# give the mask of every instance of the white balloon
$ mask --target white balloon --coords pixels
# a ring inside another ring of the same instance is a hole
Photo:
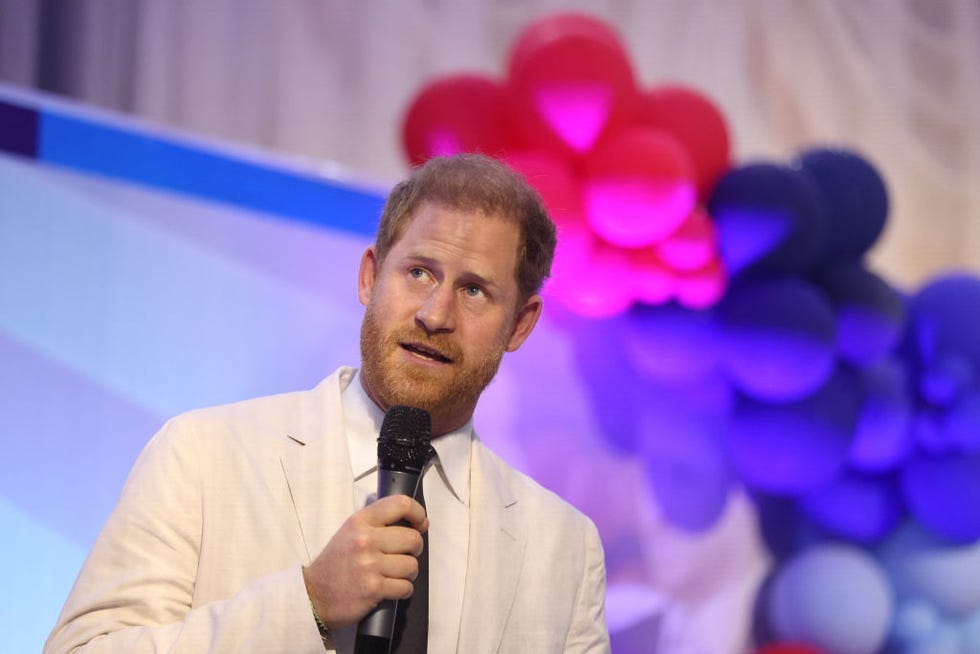
[[[879,650],[887,637],[893,614],[893,592],[889,581],[875,560],[859,548],[841,544],[819,544],[802,551],[789,560],[777,574],[768,601],[768,612],[772,628],[779,640],[809,643],[834,654],[872,654]]]
[[[980,609],[980,542],[967,545],[949,545],[931,535],[914,523],[908,523],[901,528],[881,547],[880,558],[901,598],[922,599],[934,604],[944,613],[953,618],[962,618]]]

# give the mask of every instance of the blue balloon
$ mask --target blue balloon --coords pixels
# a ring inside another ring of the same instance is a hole
[[[681,390],[664,387],[653,391],[641,410],[641,435],[638,446],[645,468],[647,479],[665,516],[672,525],[691,532],[702,532],[713,526],[726,507],[733,481],[733,474],[720,442],[728,411],[712,410]]]
[[[762,403],[745,398],[736,403],[727,433],[727,450],[733,466],[740,478],[751,488],[778,494],[799,494],[816,489],[831,482],[843,469],[847,459],[860,406],[860,395],[854,374],[842,367],[823,388],[804,400],[795,403],[779,404]]]
[[[862,403],[849,458],[852,467],[866,472],[879,472],[894,469],[904,461],[913,449],[912,424],[913,412],[911,395],[909,391],[910,377],[905,361],[890,357],[860,371]]]
[[[825,294],[806,281],[792,276],[775,279],[743,283],[731,289],[718,308],[719,324],[723,334],[721,358],[725,371],[736,388],[755,399],[777,402],[800,400],[824,385],[832,373],[836,363],[836,328],[833,308]]]
[[[942,420],[942,427],[948,440],[960,449],[967,451],[975,451],[980,449],[980,385],[961,394],[955,403],[947,409]]]
[[[827,261],[845,259],[856,260],[869,250],[881,233],[886,223],[889,205],[887,191],[884,181],[875,168],[865,159],[854,152],[840,149],[816,148],[803,152],[796,160],[795,164],[812,177],[824,198],[827,207],[828,235],[824,257]]]
[[[801,506],[807,515],[818,525],[833,535],[860,544],[870,544],[878,542],[894,530],[904,516],[904,509],[901,494],[894,479],[888,476],[874,476],[851,472],[846,472],[830,484],[800,497]]]
[[[687,309],[675,304],[664,304],[655,306],[641,305],[634,308],[627,316],[627,323],[624,333],[626,350],[639,371],[661,381],[683,383],[698,380],[719,372],[719,332],[712,312]]]
[[[879,550],[879,558],[889,575],[902,601],[923,602],[935,607],[942,614],[957,619],[962,618],[980,610],[980,583],[974,583],[980,576],[980,543],[954,545],[944,541],[914,522],[907,522],[883,543]]]
[[[719,180],[708,203],[709,212],[717,227],[720,254],[726,269],[733,276],[751,272],[771,274],[808,271],[823,255],[827,232],[827,221],[824,200],[811,177],[790,167],[769,163],[755,163],[733,168]]]
[[[836,654],[874,654],[882,647],[888,634],[893,612],[893,597],[891,585],[876,561],[859,548],[838,544],[820,544],[806,549],[785,563],[778,571],[772,585],[768,607],[770,622],[774,633],[781,640],[807,643]]]
[[[936,279],[925,286],[911,299],[909,308],[911,324],[914,330],[918,354],[924,364],[929,365],[940,355],[947,353],[961,354],[972,366],[980,366],[980,320],[980,277],[963,273],[952,273]]]
[[[894,350],[903,333],[906,312],[903,300],[899,294],[881,278],[869,271],[859,262],[843,262],[823,271],[817,279],[819,285],[827,292],[836,308],[838,341],[841,356],[850,363],[860,366],[865,366],[877,361]]]
[[[941,538],[957,543],[967,543],[980,539],[980,453],[975,452],[966,454],[951,453],[945,454],[931,454],[923,452],[908,460],[902,471],[902,489],[909,510],[920,524]]]

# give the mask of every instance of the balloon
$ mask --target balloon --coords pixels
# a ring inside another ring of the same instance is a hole
[[[732,289],[719,305],[719,321],[724,334],[722,361],[731,380],[739,390],[756,399],[777,402],[800,400],[827,382],[836,364],[836,330],[832,305],[823,293],[802,279],[786,277],[744,284]]]
[[[968,543],[980,538],[980,453],[975,452],[967,454],[935,454],[921,453],[909,460],[902,470],[902,487],[910,512],[924,527],[940,537],[956,543]]]
[[[633,303],[635,295],[631,279],[632,267],[625,253],[598,242],[588,233],[570,228],[559,230],[559,237],[552,269],[552,277],[546,290],[564,306],[579,315],[594,318],[610,317],[623,312]]]
[[[880,548],[879,558],[893,582],[900,597],[907,601],[923,602],[954,618],[962,618],[980,610],[980,585],[972,581],[980,578],[980,543],[961,545],[949,544],[915,523],[909,521],[896,531]]]
[[[856,378],[845,369],[840,369],[825,386],[811,396],[797,403],[777,404],[763,403],[744,398],[736,404],[729,425],[727,446],[730,458],[740,478],[750,487],[773,493],[798,494],[813,490],[827,484],[841,472],[845,464],[859,407]]]
[[[467,152],[480,152],[496,157],[511,148],[514,141],[514,128],[507,118],[506,102],[503,87],[491,79],[473,74],[459,74],[440,78],[426,85],[414,99],[407,110],[402,128],[403,147],[411,164],[420,164],[432,157]]]
[[[708,205],[709,211],[717,226],[721,254],[726,267],[734,277],[751,271],[769,273],[809,271],[823,254],[827,230],[826,208],[824,201],[811,178],[796,169],[769,163],[756,163],[741,166],[728,171],[716,185]]]
[[[862,403],[849,458],[850,464],[857,469],[869,472],[878,472],[893,469],[902,463],[913,449],[912,426],[912,398],[909,392],[909,375],[906,362],[897,358],[890,357],[859,372],[862,389]]]
[[[936,354],[922,367],[918,391],[929,404],[936,406],[947,407],[955,403],[966,388],[972,385],[976,376],[974,366],[963,353],[944,350]]]
[[[980,654],[980,610],[977,610],[970,616],[963,621],[960,626],[960,634],[961,650],[962,654]]]
[[[721,300],[727,288],[727,275],[719,260],[713,260],[700,269],[678,273],[675,282],[675,292],[678,302],[689,309],[696,310],[704,309],[713,306]]]
[[[783,643],[771,643],[756,650],[756,654],[826,654],[823,650],[807,644],[801,643],[781,642]]]
[[[683,397],[667,388],[661,388],[645,399],[643,431],[639,445],[648,480],[658,500],[658,504],[670,523],[689,532],[703,532],[714,525],[725,509],[732,483],[732,475],[719,441],[719,434],[724,425],[725,413],[711,413],[702,406],[685,402]]]
[[[834,654],[874,654],[885,642],[893,611],[892,589],[886,576],[874,560],[858,548],[844,545],[825,544],[813,546],[801,552],[785,563],[775,576],[768,604],[770,622],[775,633],[781,640],[811,643]]]
[[[901,297],[881,278],[867,270],[859,262],[844,262],[825,271],[818,277],[818,283],[828,294],[836,307],[838,340],[840,353],[845,360],[856,365],[864,366],[878,360],[893,350],[899,342],[905,323],[905,308]]]
[[[728,168],[730,159],[730,148],[728,128],[721,112],[707,97],[695,90],[681,86],[663,85],[642,95],[640,102],[639,122],[664,130],[676,138],[685,148],[694,162],[697,186],[702,197],[706,197],[723,172]]]
[[[714,224],[704,210],[699,207],[695,207],[678,229],[657,244],[656,249],[659,258],[671,268],[677,271],[693,271],[703,267],[713,261],[716,256],[716,234]]]
[[[603,135],[628,121],[635,111],[637,93],[629,58],[617,35],[607,24],[585,14],[565,13],[553,15],[531,23],[518,38],[512,49],[509,70],[509,91],[516,119],[528,141],[536,146],[573,157],[589,152]]]
[[[941,353],[957,353],[973,366],[980,366],[980,331],[976,327],[980,322],[980,277],[961,273],[950,273],[928,283],[911,299],[909,308],[911,325],[915,331],[917,351],[923,362],[930,363]]]
[[[975,451],[980,449],[980,387],[974,387],[961,395],[955,403],[948,409],[943,417],[942,424],[946,439],[957,447],[967,451]]]
[[[693,166],[687,153],[674,138],[663,132],[650,128],[630,128],[620,130],[598,145],[586,163],[583,190],[587,218],[592,229],[605,240],[620,247],[635,248],[657,243],[675,231],[687,218],[694,208],[696,197],[693,179]]]
[[[857,153],[840,149],[816,148],[803,152],[794,163],[813,178],[826,202],[829,229],[824,259],[829,261],[845,259],[857,260],[870,248],[884,228],[888,211],[888,195],[883,179],[871,164]]]
[[[892,627],[892,637],[903,650],[913,643],[927,641],[940,627],[942,620],[939,610],[932,604],[926,600],[916,599],[906,599],[898,603]],[[892,578],[893,584],[896,579]]]
[[[550,153],[536,150],[524,150],[510,153],[503,160],[513,169],[523,174],[528,181],[540,194],[550,216],[559,228],[567,225],[577,228],[585,228],[584,217],[579,188],[578,180],[568,164],[560,158]]]
[[[904,515],[902,498],[894,480],[888,477],[864,475],[853,472],[846,472],[828,485],[807,493],[800,497],[801,506],[808,516],[818,525],[830,533],[851,542],[868,544],[878,542],[886,536],[897,526]]]
[[[686,310],[673,303],[659,306],[638,306],[627,316],[624,343],[631,360],[641,372],[663,382],[678,384],[698,380],[719,371],[718,350],[718,331],[711,312]]]
[[[632,267],[632,282],[634,287],[636,300],[651,305],[660,305],[672,299],[676,290],[675,274],[660,258],[652,248],[645,248],[626,251]]]

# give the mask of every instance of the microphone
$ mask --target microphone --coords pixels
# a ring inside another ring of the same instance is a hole
[[[417,499],[419,493],[423,471],[434,453],[431,443],[431,420],[428,412],[414,407],[396,405],[390,407],[385,415],[378,440],[378,498],[401,493]],[[398,601],[387,599],[382,601],[358,623],[354,654],[388,654],[391,644]],[[398,525],[408,526],[407,522],[399,520]]]

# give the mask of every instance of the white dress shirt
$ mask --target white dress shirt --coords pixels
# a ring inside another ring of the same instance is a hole
[[[433,654],[456,652],[458,641],[469,543],[470,459],[473,430],[471,421],[459,429],[431,440],[437,456],[422,480],[429,521],[429,618],[428,653]],[[361,508],[377,498],[377,440],[385,415],[365,392],[358,373],[341,395],[353,477],[355,506]],[[437,612],[431,607],[440,607]]]

